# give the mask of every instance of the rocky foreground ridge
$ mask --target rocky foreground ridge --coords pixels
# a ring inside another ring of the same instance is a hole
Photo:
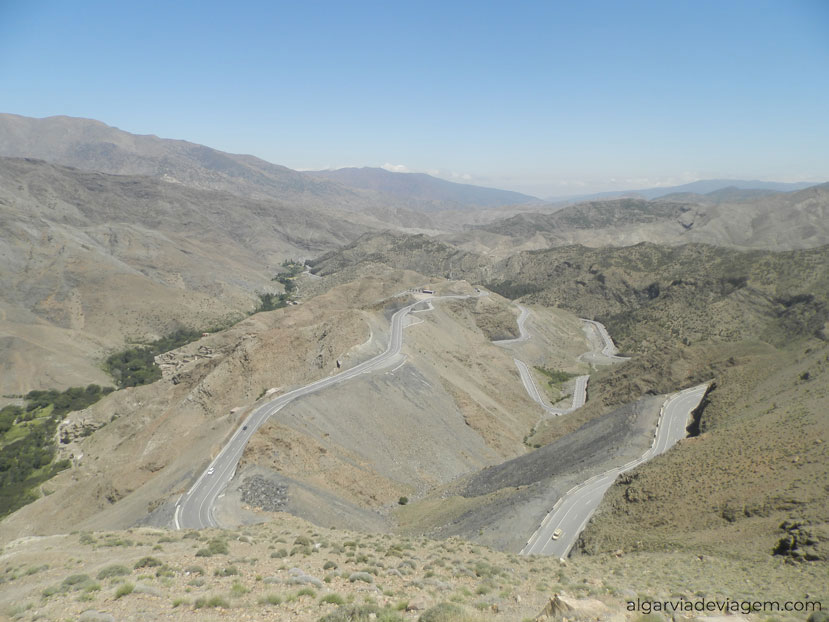
[[[810,611],[742,614],[731,610],[727,619],[718,611],[643,614],[667,600],[685,608],[709,601],[739,603],[756,600],[807,603],[826,602],[825,576],[814,568],[763,562],[750,567],[726,558],[681,554],[615,554],[569,561],[504,554],[454,538],[443,541],[362,534],[316,527],[283,513],[276,522],[232,531],[211,530],[175,532],[145,528],[116,532],[81,533],[19,540],[8,544],[0,555],[0,609],[3,619],[101,621],[176,620],[272,620],[473,622],[531,620],[586,620],[608,622],[642,622],[650,620],[760,622],[770,619],[786,622],[808,618]],[[823,620],[815,613],[810,620]]]

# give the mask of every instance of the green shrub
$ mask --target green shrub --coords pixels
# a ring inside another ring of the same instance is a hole
[[[216,595],[208,598],[202,597],[197,599],[194,603],[194,609],[209,608],[230,608],[230,605],[227,600],[220,596]]]
[[[276,594],[269,594],[259,599],[259,604],[275,605],[279,605],[283,602],[281,597]]]
[[[325,603],[332,604],[341,605],[345,604],[345,599],[337,593],[331,593],[324,596],[320,599],[320,603]]]
[[[104,364],[104,368],[113,378],[120,388],[139,386],[152,383],[161,378],[161,371],[154,361],[155,356],[174,349],[199,338],[202,333],[194,330],[180,329],[145,346],[134,347],[109,355]]]
[[[260,300],[260,306],[253,312],[263,312],[270,311],[286,307],[288,303],[289,297],[287,294],[263,293],[258,293]]]
[[[501,570],[484,561],[478,561],[475,565],[474,571],[477,576],[482,578],[496,576],[503,573]]]
[[[294,546],[290,552],[290,557],[301,553],[306,556],[312,554],[315,550],[310,546]]]
[[[238,575],[239,573],[238,569],[234,566],[229,566],[222,569],[217,568],[214,572],[214,576],[226,577],[229,576]]]
[[[209,542],[207,547],[211,554],[217,555],[220,554],[229,554],[228,546],[226,541],[216,538],[218,539],[213,539]]]
[[[43,589],[41,593],[44,598],[47,598],[57,593],[61,592],[60,586],[50,586]]]
[[[422,615],[418,618],[418,622],[461,622],[467,618],[463,608],[456,604],[448,602],[442,602],[424,611]]]
[[[118,599],[122,597],[132,593],[134,590],[134,585],[130,583],[123,583],[118,586],[115,592],[115,598]]]
[[[97,575],[98,580],[115,577],[129,575],[131,571],[126,566],[118,564],[113,564],[102,569]]]
[[[64,586],[71,587],[90,582],[92,578],[85,574],[75,574],[66,577],[61,584]]]
[[[297,591],[296,594],[297,597],[308,596],[315,598],[316,596],[316,591],[308,586]]]
[[[535,369],[545,375],[548,379],[548,385],[552,387],[559,388],[562,383],[576,376],[576,375],[562,370],[545,368],[536,365]]]
[[[156,558],[149,556],[145,556],[137,561],[134,566],[134,570],[135,569],[150,567],[157,567],[162,565],[162,562]]]
[[[161,370],[155,363],[154,358],[158,353],[149,347],[133,347],[111,355],[105,361],[104,368],[113,378],[120,388],[139,386],[152,383],[162,378]]]
[[[318,622],[403,622],[403,618],[391,609],[382,609],[373,604],[355,605],[341,605],[334,611],[320,618]]]
[[[401,496],[398,501],[399,504],[401,505],[405,505],[407,504],[409,500],[408,497],[404,496]]]
[[[67,413],[88,407],[113,390],[95,385],[85,387],[72,387],[62,392],[53,389],[30,391],[24,398],[27,403],[25,409],[12,405],[0,409],[0,518],[33,501],[40,496],[38,490],[40,485],[61,471],[72,466],[69,460],[53,461],[56,453],[54,439],[58,424]],[[12,442],[1,442],[8,439],[7,432],[11,431],[16,421],[18,425],[14,430],[15,434],[23,434]],[[22,422],[28,422],[22,427]]]
[[[217,595],[209,597],[205,605],[210,608],[230,608],[230,605],[227,600],[220,596]]]
[[[349,581],[353,583],[353,582],[360,581],[368,583],[374,583],[374,578],[371,574],[364,572],[353,572],[348,578]]]

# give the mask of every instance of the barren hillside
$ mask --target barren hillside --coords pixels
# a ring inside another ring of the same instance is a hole
[[[612,491],[610,499],[585,535],[584,551],[680,548],[719,550],[755,557],[769,556],[781,545],[785,551],[807,548],[811,559],[826,559],[827,536],[825,447],[828,442],[825,413],[829,403],[823,382],[829,314],[829,247],[784,252],[739,251],[702,245],[671,247],[643,244],[625,248],[590,249],[576,246],[520,253],[502,261],[466,252],[426,237],[365,236],[342,251],[324,256],[313,268],[323,273],[357,269],[363,256],[403,268],[426,256],[425,264],[436,272],[474,275],[502,294],[526,303],[566,309],[604,322],[623,350],[635,356],[626,365],[597,372],[591,380],[589,404],[570,416],[542,423],[527,442],[544,445],[565,438],[580,426],[646,394],[668,392],[709,379],[716,383],[698,424],[703,433],[658,460],[638,468]]]
[[[533,239],[533,248],[579,244],[591,247],[632,245],[642,242],[672,245],[703,243],[729,247],[780,250],[817,247],[829,243],[829,185],[823,184],[788,193],[766,193],[759,191],[752,194],[734,189],[731,193],[721,191],[716,196],[676,195],[648,201],[641,199],[622,199],[586,202],[566,207],[552,213],[532,212],[497,220],[466,232],[451,235],[446,238],[457,246],[470,250],[486,249],[492,251],[519,245]]]
[[[346,242],[366,230],[366,225],[353,217],[291,207],[271,201],[244,199],[224,193],[199,190],[146,177],[108,175],[81,171],[38,161],[0,158],[0,220],[2,224],[0,281],[3,291],[0,324],[4,347],[0,356],[0,391],[4,394],[105,380],[98,368],[106,353],[132,340],[150,340],[184,326],[202,331],[238,320],[260,303],[256,292],[281,291],[282,286],[271,281],[284,259],[307,257]]]

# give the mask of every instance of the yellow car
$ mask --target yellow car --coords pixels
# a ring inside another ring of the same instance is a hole
[[[563,532],[561,528],[557,528],[553,533],[551,537],[551,540],[558,540],[561,536]]]

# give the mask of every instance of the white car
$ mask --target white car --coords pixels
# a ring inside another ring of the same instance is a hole
[[[561,528],[557,528],[553,533],[551,537],[551,540],[558,540],[561,536],[563,532]]]
[[[207,472],[207,475],[212,475],[215,469],[213,468],[215,467],[210,467]]]

